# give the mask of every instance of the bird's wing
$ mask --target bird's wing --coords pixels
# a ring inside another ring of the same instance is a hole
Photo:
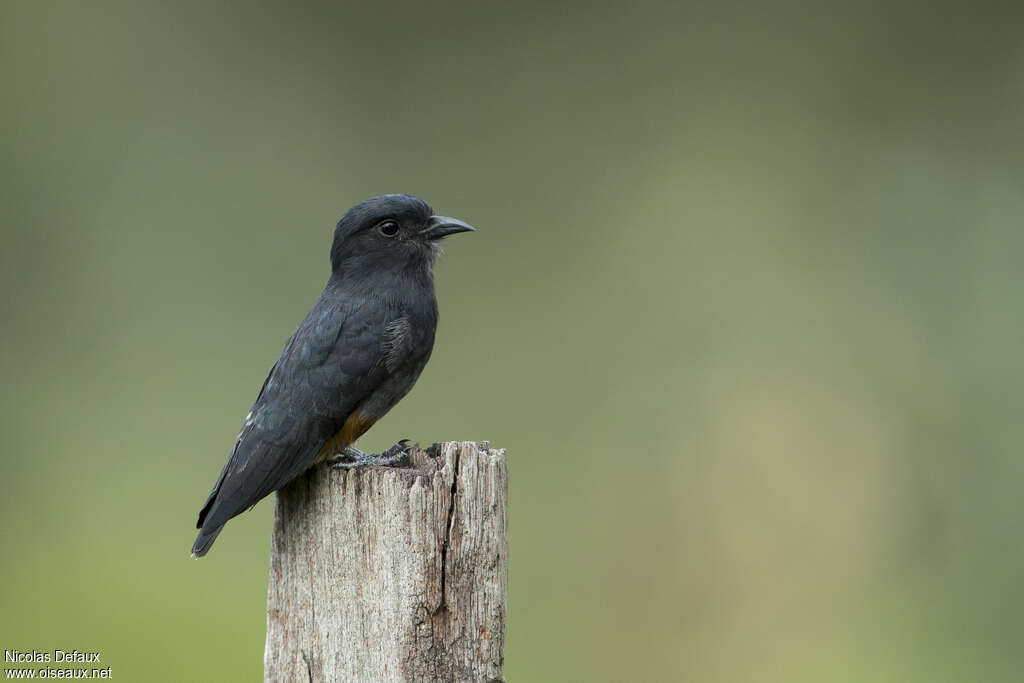
[[[210,532],[303,472],[326,442],[336,434],[352,411],[384,380],[387,371],[381,339],[386,332],[387,318],[382,305],[371,300],[355,305],[333,302],[321,298],[295,332],[268,376],[237,439],[231,455],[200,514],[197,527]]]

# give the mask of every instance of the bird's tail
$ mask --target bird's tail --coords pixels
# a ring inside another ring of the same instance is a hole
[[[203,557],[208,551],[223,528],[223,525],[212,529],[202,529],[196,539],[192,548],[192,557],[195,558]]]
[[[192,558],[198,558],[204,556],[212,545],[223,527],[223,523],[215,528],[207,528],[206,524],[209,514],[217,501],[217,497],[225,479],[230,463],[230,458],[218,478],[211,492],[199,513],[196,526],[200,531],[194,543],[192,550]]]

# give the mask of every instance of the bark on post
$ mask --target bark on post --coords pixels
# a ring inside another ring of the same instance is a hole
[[[503,681],[507,572],[507,467],[504,449],[491,449],[488,442],[445,442],[414,453],[411,468],[368,468],[338,471],[319,465],[278,493],[271,551],[264,681]]]

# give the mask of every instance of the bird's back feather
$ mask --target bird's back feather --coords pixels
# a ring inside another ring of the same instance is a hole
[[[294,333],[267,378],[242,428],[231,454],[199,515],[197,526],[201,531],[192,550],[197,557],[205,554],[226,522],[300,474],[311,465],[318,452],[342,427],[352,412],[385,379],[386,371],[381,340],[385,334],[389,316],[386,305],[373,299],[338,301],[328,297],[326,291]]]

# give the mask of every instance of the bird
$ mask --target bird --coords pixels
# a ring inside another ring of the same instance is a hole
[[[319,463],[345,469],[369,465],[389,466],[403,463],[411,450],[410,439],[403,439],[381,453],[364,453],[352,445],[411,390],[432,353],[438,316],[432,269],[443,239],[454,234],[476,230],[466,222],[434,213],[425,201],[409,194],[387,194],[368,199],[350,208],[335,226],[330,254],[331,272],[323,292],[287,342],[263,384],[197,520],[199,532],[192,548],[192,557],[204,557],[228,521]]]

